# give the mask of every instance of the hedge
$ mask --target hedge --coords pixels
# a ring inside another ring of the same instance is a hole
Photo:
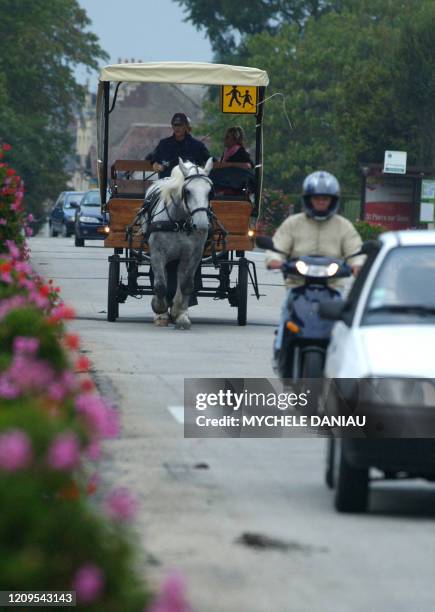
[[[0,502],[2,519],[0,523],[0,590],[16,591],[43,590],[75,590],[79,609],[98,612],[137,612],[141,610],[186,612],[189,608],[184,596],[184,585],[179,577],[170,576],[155,601],[139,573],[136,547],[129,524],[137,509],[138,501],[129,491],[120,488],[104,492],[96,466],[104,439],[117,436],[119,431],[118,412],[99,395],[89,374],[89,360],[80,353],[79,337],[67,332],[67,323],[75,313],[61,301],[59,288],[35,273],[30,264],[26,239],[32,232],[29,226],[33,218],[23,210],[23,182],[3,159],[10,147],[4,144],[0,149]]]

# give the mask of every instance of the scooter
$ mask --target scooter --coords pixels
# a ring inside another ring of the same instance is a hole
[[[290,276],[304,277],[305,283],[288,290],[285,303],[286,314],[284,327],[279,329],[274,333],[281,334],[280,349],[274,348],[273,368],[279,378],[290,379],[295,382],[305,378],[322,378],[324,363],[334,321],[323,319],[319,313],[319,305],[324,302],[329,302],[342,299],[340,292],[327,284],[330,280],[352,276],[352,269],[344,260],[319,256],[305,256],[297,258],[289,259],[282,264],[281,270],[285,279]],[[287,255],[275,248],[271,238],[264,236],[257,236],[256,243],[259,248]]]

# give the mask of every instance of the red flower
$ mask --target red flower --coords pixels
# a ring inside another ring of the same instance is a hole
[[[2,147],[3,149],[3,151],[10,151],[12,148],[13,147],[9,144],[7,143],[4,143]]]
[[[46,285],[42,285],[39,289],[39,293],[44,297],[48,297],[48,296],[50,293],[50,288]]]
[[[7,274],[11,272],[13,267],[11,263],[7,262],[0,264],[0,272]]]
[[[75,366],[77,371],[80,372],[86,372],[88,371],[91,364],[90,363],[89,359],[85,356],[80,356],[76,361]]]
[[[87,378],[80,381],[80,387],[82,392],[85,393],[89,393],[95,390],[95,385],[94,383],[90,378]]]
[[[78,335],[69,333],[65,334],[64,338],[66,346],[70,349],[73,350],[78,350],[78,349],[80,345],[80,340]]]
[[[16,171],[12,168],[8,168],[6,172],[6,175],[9,177],[13,176],[13,174],[14,176]]]

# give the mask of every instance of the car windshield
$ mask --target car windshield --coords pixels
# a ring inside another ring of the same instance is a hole
[[[94,207],[96,206],[100,206],[101,201],[100,199],[100,195],[99,191],[91,191],[87,193],[86,193],[81,202],[81,207],[91,206]]]
[[[367,303],[363,320],[363,324],[395,324],[399,322],[410,323],[426,323],[428,318],[435,319],[435,246],[407,246],[394,248],[386,257],[373,284]]]
[[[71,208],[71,203],[75,203],[79,204],[84,194],[83,192],[79,193],[79,192],[76,193],[68,194],[65,198],[64,208],[67,209]]]

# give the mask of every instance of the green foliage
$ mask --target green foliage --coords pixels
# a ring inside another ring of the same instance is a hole
[[[373,239],[377,239],[379,235],[386,231],[387,231],[383,226],[377,225],[373,225],[367,222],[358,221],[353,224],[360,235],[363,241]]]
[[[15,145],[12,158],[26,185],[26,204],[38,218],[42,214],[44,201],[48,198],[54,198],[65,185],[64,161],[72,143],[68,130],[74,106],[80,99],[83,90],[75,81],[74,68],[80,64],[96,69],[99,59],[105,57],[95,35],[87,31],[90,21],[76,0],[0,0],[0,38],[2,42],[2,53],[0,57],[0,139]]]
[[[293,126],[291,131],[284,116],[281,98],[277,97],[265,102],[265,143],[264,164],[266,189],[280,189],[290,193],[299,191],[303,178],[315,169],[324,169],[336,174],[345,190],[358,193],[360,188],[359,163],[382,161],[385,149],[407,150],[409,164],[433,166],[435,162],[435,109],[433,102],[435,95],[435,39],[431,34],[435,26],[435,5],[428,0],[406,2],[402,0],[345,0],[320,16],[304,17],[303,24],[275,23],[273,34],[265,26],[259,34],[247,34],[242,42],[245,64],[268,70],[271,84],[266,94],[283,93]],[[253,121],[245,117],[219,114],[218,105],[214,102],[207,105],[204,123],[215,140],[221,141],[225,128],[233,123],[250,124],[249,139],[253,143]],[[305,2],[305,15],[309,15],[310,2]]]
[[[100,568],[104,576],[103,595],[85,609],[91,611],[109,610],[115,612],[122,610],[133,612],[143,609],[148,598],[137,576],[134,560],[135,546],[116,525],[102,519],[90,505],[85,493],[85,481],[79,481],[68,472],[50,469],[45,460],[52,438],[64,430],[73,431],[73,423],[65,417],[60,416],[56,419],[36,406],[33,400],[21,400],[5,404],[0,401],[0,432],[18,428],[29,436],[32,444],[32,462],[28,468],[9,473],[0,471],[0,506],[2,510],[2,520],[0,524],[0,564],[1,584],[11,590],[45,590],[49,584],[51,590],[64,590],[72,588],[72,582],[77,568],[90,562]]]
[[[217,58],[221,60],[232,58],[236,55],[242,57],[244,53],[244,44],[248,36],[264,32],[274,35],[282,23],[295,24],[301,29],[309,16],[316,18],[327,12],[340,9],[343,3],[339,0],[241,0],[236,3],[231,0],[218,0],[214,2],[207,0],[174,0],[185,9],[186,20],[191,22],[198,30],[205,30]]]
[[[0,354],[0,358],[4,355],[10,359],[12,355],[13,342],[16,337],[21,335],[38,338],[40,344],[38,352],[39,357],[49,363],[54,369],[62,370],[69,365],[66,354],[59,341],[59,335],[61,328],[50,323],[44,313],[39,309],[33,306],[27,306],[20,308],[16,308],[10,311],[4,318],[0,319],[0,345],[2,349]]]

